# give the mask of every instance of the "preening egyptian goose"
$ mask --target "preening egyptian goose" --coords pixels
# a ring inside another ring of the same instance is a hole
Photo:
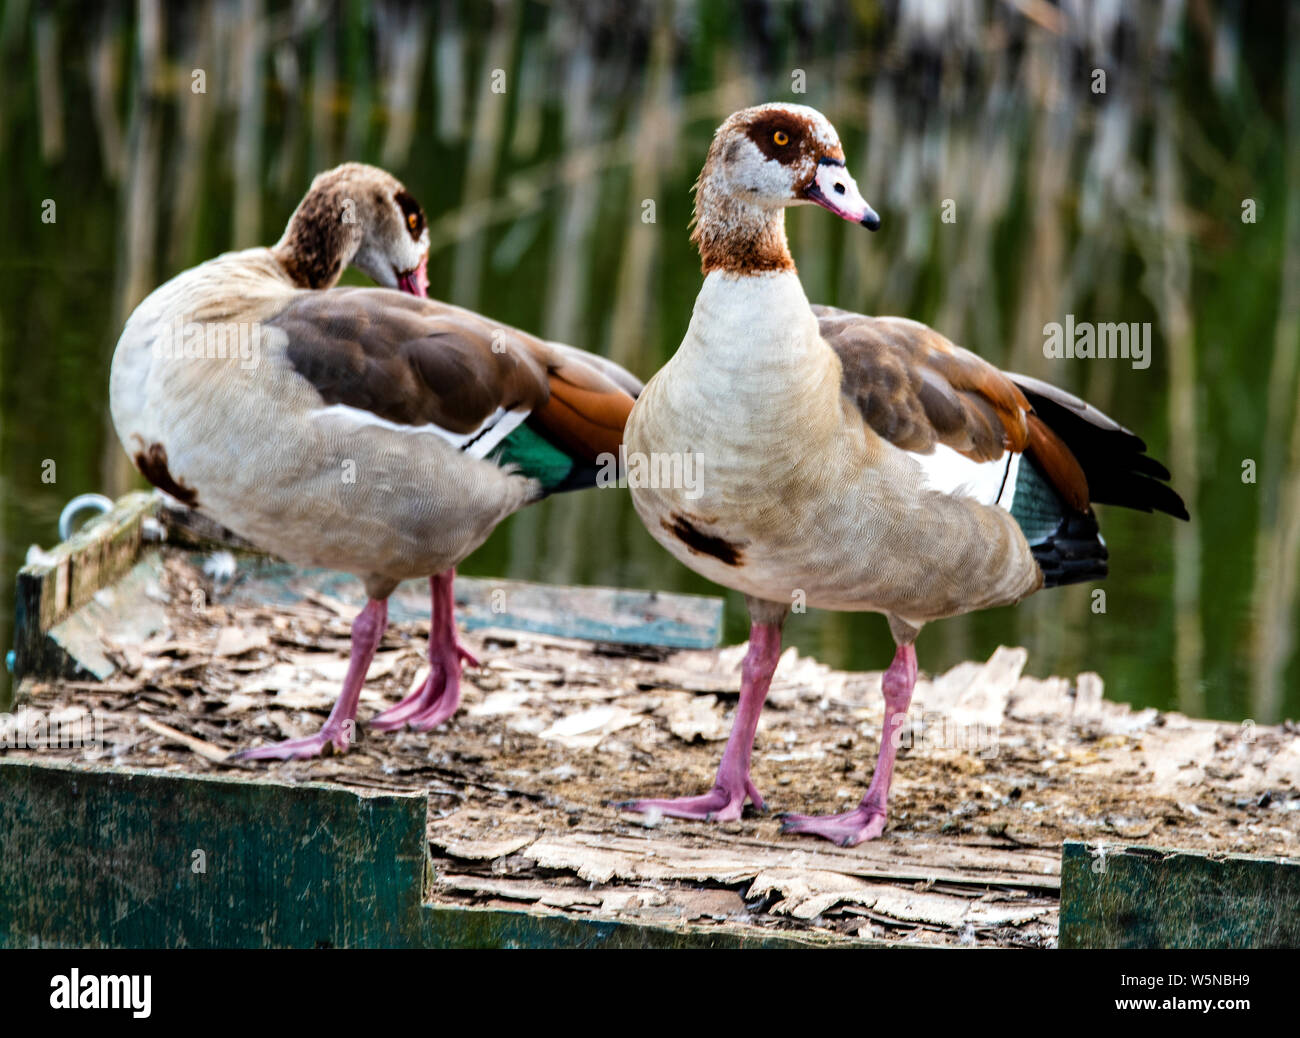
[[[244,751],[243,758],[302,758],[348,747],[365,673],[386,627],[387,597],[404,578],[430,577],[432,600],[428,679],[420,689],[371,721],[373,727],[430,729],[448,719],[458,706],[461,661],[475,662],[457,640],[452,589],[454,569],[506,516],[552,492],[594,485],[601,466],[616,455],[639,382],[609,361],[426,298],[429,237],[423,210],[398,180],[371,165],[347,164],[317,176],[277,244],[223,255],[177,276],[154,292],[131,314],[117,346],[111,371],[111,410],[120,440],[146,479],[260,546],[298,565],[330,567],[362,578],[369,601],[353,623],[351,664],[338,700],[319,734]],[[386,288],[333,288],[350,264]]]
[[[696,188],[694,234],[706,276],[685,337],[674,357],[646,386],[632,410],[625,436],[629,462],[699,453],[701,477],[689,488],[631,486],[635,508],[653,536],[686,566],[746,595],[752,627],[736,718],[712,790],[703,796],[631,802],[626,807],[687,818],[737,820],[747,799],[763,809],[748,769],[759,716],[779,655],[782,627],[792,604],[886,614],[898,650],[882,681],[887,719],[872,783],[856,810],[833,816],[785,816],[783,831],[820,835],[848,847],[882,833],[896,750],[895,734],[905,719],[918,669],[913,642],[926,621],[1019,601],[1042,587],[1098,579],[1107,573],[1107,554],[1091,505],[1102,502],[1187,518],[1187,511],[1140,439],[1082,401],[1041,381],[1002,372],[921,323],[897,318],[874,318],[808,304],[786,243],[784,209],[811,202],[873,230],[880,224],[847,171],[836,131],[819,111],[799,105],[773,104],[739,111],[718,129]]]

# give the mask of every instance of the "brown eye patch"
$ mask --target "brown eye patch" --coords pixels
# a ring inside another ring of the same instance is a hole
[[[408,232],[414,241],[418,241],[423,233],[426,225],[424,213],[418,203],[405,189],[398,191],[394,197],[396,203],[402,211]]]
[[[763,154],[786,165],[792,165],[800,160],[809,134],[808,127],[789,113],[775,112],[755,119],[748,128],[747,134]]]

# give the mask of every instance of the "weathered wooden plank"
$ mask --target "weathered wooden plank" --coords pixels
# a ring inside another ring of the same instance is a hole
[[[723,601],[717,597],[594,587],[561,587],[518,581],[461,577],[456,582],[457,619],[469,630],[494,627],[601,642],[681,648],[714,648],[720,643]],[[256,605],[256,593],[270,593],[269,600],[287,604],[300,600],[308,587],[358,608],[365,604],[356,579],[329,570],[299,570],[273,558],[253,556],[240,561],[246,572],[251,570],[255,579],[235,590],[236,602]],[[206,549],[223,547],[256,551],[253,545],[198,512],[167,500],[159,510],[172,542]],[[395,622],[428,618],[430,611],[426,581],[407,581],[389,599],[389,616]]]
[[[424,905],[424,946],[435,948],[565,948],[748,949],[887,948],[914,946],[893,942],[843,939],[829,940],[726,927],[691,927],[673,928],[540,912],[430,905]]]
[[[1142,846],[1108,846],[1069,841],[1063,844],[1061,881],[1060,944],[1061,948],[1247,948],[1300,946],[1300,860],[1227,854],[1215,855]]]
[[[25,566],[18,573],[16,585],[15,647],[14,675],[16,680],[32,672],[48,676],[82,677],[90,673],[46,635],[64,618],[87,603],[97,591],[117,580],[133,566],[142,543],[142,521],[156,509],[156,499],[153,493],[136,492],[119,499],[114,508],[47,553],[43,561]]]
[[[317,784],[302,785],[7,759],[0,764],[0,946],[222,947],[407,946],[421,934],[420,902],[428,851],[424,838],[427,798],[422,794],[370,794]]]
[[[455,586],[458,621],[468,629],[505,628],[591,641],[684,648],[713,648],[721,641],[723,601],[716,597],[593,587],[565,587],[509,580],[459,577]],[[365,602],[360,583],[348,575],[321,569],[299,569],[273,559],[249,558],[239,562],[246,578],[233,588],[227,600],[236,605],[294,604],[315,591],[359,609]],[[427,581],[404,581],[389,599],[389,617],[394,623],[428,618],[430,613]]]
[[[17,578],[14,675],[16,684],[27,677],[107,680],[115,671],[99,637],[139,642],[158,629],[162,616],[159,604],[142,593],[157,574],[141,571],[142,520],[157,513],[162,517],[170,538],[192,547],[248,547],[233,535],[196,512],[141,491],[121,498],[112,510],[48,553],[45,561],[22,568]],[[713,597],[600,588],[558,587],[517,581],[461,579],[456,584],[458,619],[469,629],[505,628],[590,641],[683,648],[711,648],[720,643],[723,601]],[[273,558],[250,553],[239,562],[248,577],[231,593],[232,604],[257,605],[291,604],[323,594],[358,609],[365,603],[359,583],[348,575],[321,569],[301,570]],[[391,597],[390,617],[395,623],[429,617],[429,605],[426,581],[408,581]],[[108,591],[115,600],[111,605],[94,601]]]
[[[1046,855],[967,846],[911,845],[905,847],[871,844],[845,851],[825,843],[794,847],[787,844],[765,845],[756,841],[724,841],[716,838],[704,844],[669,833],[658,835],[576,832],[546,834],[514,852],[544,869],[571,872],[587,882],[601,883],[613,880],[662,882],[687,881],[731,884],[752,881],[760,871],[793,870],[916,883],[939,882],[982,888],[997,886],[1053,892],[1059,884],[1055,873],[1034,871],[1045,863]],[[436,847],[445,845],[437,826],[431,838]]]
[[[261,554],[256,546],[206,515],[170,498],[161,497],[158,509],[158,518],[167,530],[167,541],[172,544],[208,551],[222,549]]]
[[[46,633],[46,660],[63,653],[59,671],[64,675],[106,680],[116,672],[118,666],[107,656],[106,645],[139,645],[166,625],[166,608],[161,596],[162,558],[157,552],[146,554],[118,581],[100,589],[83,605],[52,626]]]
[[[717,647],[721,639],[723,601],[717,597],[598,587],[560,587],[510,580],[468,578],[458,582],[457,601],[462,621],[468,629],[503,626],[536,633],[582,638],[590,641],[700,649]]]

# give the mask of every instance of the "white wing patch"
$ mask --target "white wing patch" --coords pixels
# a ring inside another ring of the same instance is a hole
[[[931,454],[920,454],[908,452],[921,468],[926,488],[954,496],[968,497],[987,505],[997,505],[1009,511],[1014,492],[1020,459],[1020,453],[1008,451],[1004,457],[986,462],[977,462],[944,445],[937,445]]]
[[[312,411],[312,417],[342,419],[356,425],[377,426],[412,437],[437,436],[469,456],[483,458],[528,417],[528,409],[505,410],[499,407],[474,430],[467,433],[456,433],[431,423],[416,426],[392,422],[363,409],[341,404],[337,404]]]

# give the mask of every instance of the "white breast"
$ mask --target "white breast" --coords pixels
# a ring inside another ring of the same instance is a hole
[[[635,507],[652,535],[680,561],[713,580],[759,598],[824,608],[880,611],[915,622],[1015,600],[1037,587],[1038,571],[1014,521],[1006,511],[984,506],[1011,499],[1006,460],[979,465],[944,447],[927,457],[908,454],[877,437],[842,391],[842,365],[821,336],[796,274],[785,273],[739,278],[713,273],[705,281],[683,344],[670,362],[648,385],[631,413],[626,436],[629,454],[700,453],[698,490],[692,497],[675,488],[631,486]]]

